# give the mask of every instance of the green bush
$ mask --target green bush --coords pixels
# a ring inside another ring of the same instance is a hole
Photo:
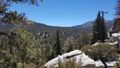
[[[10,38],[4,39],[1,40],[3,41],[0,46],[1,47],[0,50],[0,54],[3,54],[0,56],[0,60],[3,59],[4,61],[4,63],[8,63],[7,67],[8,66],[16,66],[18,62],[19,64],[19,62],[21,63],[25,63],[30,62],[38,65],[43,64],[43,62],[41,58],[42,55],[41,50],[41,43],[39,43],[38,39],[36,39],[34,35],[26,30],[21,28],[15,28],[13,29],[8,33],[9,37]]]
[[[114,67],[115,68],[120,68],[120,61],[117,61]]]
[[[105,67],[106,68],[108,67],[106,63],[108,61],[115,61],[118,57],[117,50],[115,46],[115,45],[101,44],[94,46],[86,46],[82,48],[82,51],[86,53],[85,54],[89,55],[92,59],[97,60],[101,60]]]
[[[23,64],[21,63],[17,63],[17,68],[23,68]]]
[[[82,49],[83,52],[91,57],[92,59],[97,60],[104,59],[106,61],[110,61],[114,60],[118,57],[117,54],[117,50],[115,45],[102,44],[101,42],[101,44],[94,46],[84,46]]]

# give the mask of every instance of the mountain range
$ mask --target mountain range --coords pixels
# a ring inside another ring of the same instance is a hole
[[[94,22],[95,21],[90,21],[88,22],[87,22],[83,24],[75,26],[69,27],[63,27],[51,26],[40,23],[34,22],[33,21],[32,25],[22,25],[7,23],[0,23],[0,29],[3,30],[9,31],[11,28],[15,27],[16,28],[21,27],[19,28],[24,28],[31,32],[37,36],[39,35],[37,34],[40,34],[47,33],[52,35],[57,31],[55,30],[59,30],[61,35],[66,36],[64,37],[69,36],[80,36],[80,34],[84,31],[90,33],[92,32],[92,26]],[[113,20],[107,20],[106,23],[107,30],[111,27],[113,26]]]

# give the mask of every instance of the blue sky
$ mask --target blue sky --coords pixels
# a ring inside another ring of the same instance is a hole
[[[16,10],[20,13],[26,13],[26,16],[31,20],[42,23],[49,25],[56,26],[70,26],[79,25],[88,21],[94,20],[96,17],[97,12],[100,10],[106,11],[109,13],[105,15],[105,19],[108,20],[114,19],[115,12],[114,7],[115,9],[116,0],[45,0],[44,2],[39,4],[39,6],[28,5],[24,4],[20,5],[22,4],[13,4],[10,9],[11,10]]]

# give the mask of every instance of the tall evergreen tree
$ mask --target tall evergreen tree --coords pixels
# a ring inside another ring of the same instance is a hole
[[[106,29],[105,24],[104,18],[105,17],[101,16],[101,12],[98,12],[97,18],[96,19],[94,23],[93,24],[93,37],[91,43],[91,44],[95,44],[94,43],[99,41],[101,42],[104,42],[107,37]]]
[[[94,23],[93,24],[93,37],[91,43],[92,44],[93,44],[98,41],[99,35],[99,28],[101,27],[99,27],[101,19],[100,12],[98,12],[97,17]]]
[[[117,0],[116,7],[115,5],[116,13],[115,14],[114,25],[112,29],[111,34],[113,33],[117,33],[120,32],[120,0]],[[118,41],[118,45],[117,46],[118,52],[120,52],[120,48],[119,39]]]
[[[0,3],[5,2],[10,3],[14,3],[12,2],[17,3],[22,3],[20,4],[25,3],[36,5],[37,5],[39,1],[44,1],[42,0],[0,0]]]
[[[117,3],[115,7],[116,10],[114,22],[113,31],[111,32],[119,32],[120,30],[120,0],[117,0]]]
[[[105,23],[104,17],[103,16],[105,15],[102,15],[101,20],[101,25],[99,26],[101,26],[100,30],[101,28],[100,33],[101,33],[100,36],[100,41],[103,42],[104,42],[107,37],[107,33]]]
[[[25,24],[23,25],[27,24],[27,18],[26,18],[24,13],[19,13],[16,11],[11,11],[9,12],[2,17],[1,20],[2,22],[16,24]]]
[[[7,14],[7,9],[9,9],[11,4],[15,3],[19,4],[18,3],[22,4],[26,4],[39,5],[39,2],[42,2],[44,0],[0,0],[0,16]]]
[[[115,7],[116,11],[115,15],[117,16],[115,17],[120,17],[120,0],[117,0],[117,3]]]
[[[56,41],[53,47],[54,51],[54,57],[59,56],[57,55],[61,55],[61,50],[62,50],[60,42],[59,31],[57,29],[56,36],[55,41]]]

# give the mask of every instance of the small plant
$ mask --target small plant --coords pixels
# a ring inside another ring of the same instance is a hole
[[[17,63],[17,68],[23,68],[23,64],[21,63]]]
[[[120,60],[118,61],[117,61],[114,67],[115,68],[120,68]]]
[[[58,68],[82,68],[82,65],[77,63],[76,64],[76,60],[77,59],[73,58],[71,59],[70,59],[64,62],[61,62],[59,59]]]

